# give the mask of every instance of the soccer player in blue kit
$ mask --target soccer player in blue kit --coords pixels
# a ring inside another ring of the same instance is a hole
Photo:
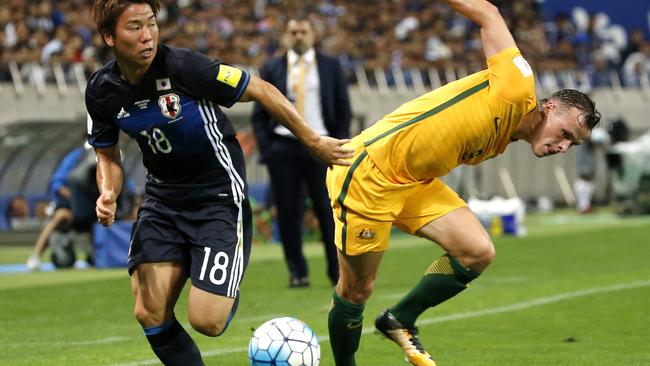
[[[235,102],[256,101],[277,118],[305,144],[315,156],[327,164],[348,165],[344,160],[352,157],[352,151],[342,145],[349,141],[320,136],[310,129],[291,104],[275,87],[241,70],[187,49],[174,48],[158,43],[157,13],[160,7],[159,0],[96,0],[93,6],[93,17],[106,44],[114,50],[115,58],[91,76],[86,91],[89,143],[94,146],[98,158],[97,181],[100,193],[96,208],[98,222],[108,227],[115,219],[116,199],[121,190],[123,179],[118,142],[119,130],[123,131],[138,142],[148,174],[145,190],[146,197],[132,231],[128,263],[135,303],[135,314],[154,352],[165,365],[203,365],[202,357],[195,343],[175,318],[174,307],[188,276],[191,280],[188,303],[189,322],[196,330],[208,336],[217,336],[223,333],[236,311],[240,284],[249,258],[251,242],[251,212],[246,193],[244,158],[233,127],[219,106],[231,107]]]

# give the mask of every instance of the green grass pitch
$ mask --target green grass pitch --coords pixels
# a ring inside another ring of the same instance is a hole
[[[587,216],[549,215],[528,218],[529,234],[526,238],[496,238],[497,258],[488,270],[461,295],[423,314],[419,321],[422,341],[440,366],[511,366],[534,365],[547,366],[650,365],[650,217],[624,219],[606,215]],[[71,270],[45,273],[0,274],[0,365],[83,365],[130,366],[158,364],[132,314],[132,300],[126,270]],[[320,245],[312,243],[307,246],[313,285],[306,289],[287,290],[287,276],[279,245],[256,245],[242,288],[242,300],[237,316],[224,337],[207,338],[189,329],[203,353],[207,365],[248,365],[246,348],[254,327],[273,317],[290,315],[307,322],[321,338],[322,366],[333,365],[327,334],[326,316],[332,289],[327,285]],[[398,347],[372,333],[374,317],[381,309],[393,305],[419,278],[425,269],[442,252],[436,245],[399,233],[394,238],[381,266],[375,292],[367,305],[363,336],[357,359],[359,366],[392,366],[405,364]],[[29,247],[0,247],[0,263],[21,262],[28,256]],[[177,317],[188,329],[185,292],[177,305]]]

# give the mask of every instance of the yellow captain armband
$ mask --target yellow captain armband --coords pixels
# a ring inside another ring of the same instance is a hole
[[[242,71],[240,69],[227,65],[223,64],[219,66],[219,71],[216,79],[221,82],[229,85],[234,88],[237,87],[242,75]]]

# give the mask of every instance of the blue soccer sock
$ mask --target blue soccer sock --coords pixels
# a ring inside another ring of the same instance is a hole
[[[146,336],[154,352],[164,365],[171,366],[204,366],[200,352],[195,343],[174,316],[168,321],[158,326],[143,328]]]

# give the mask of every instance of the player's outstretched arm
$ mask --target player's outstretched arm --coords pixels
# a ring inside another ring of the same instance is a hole
[[[264,109],[281,122],[281,124],[291,131],[303,144],[309,148],[313,155],[327,165],[351,165],[346,159],[353,157],[353,150],[344,146],[349,140],[341,140],[319,135],[313,131],[296,110],[291,102],[276,88],[271,84],[256,76],[251,76],[249,83],[243,95],[239,101],[244,102],[253,100],[262,105]]]
[[[489,58],[494,55],[507,48],[516,46],[515,42],[504,20],[500,14],[497,7],[485,0],[444,0],[457,11],[480,26],[481,30],[481,37],[486,58]]]
[[[123,178],[123,171],[121,165],[120,153],[117,146],[103,148],[95,148],[97,159],[97,164],[96,179],[100,194],[96,202],[96,212],[99,223],[105,226],[109,226],[115,221],[116,206],[116,202],[122,188]]]

